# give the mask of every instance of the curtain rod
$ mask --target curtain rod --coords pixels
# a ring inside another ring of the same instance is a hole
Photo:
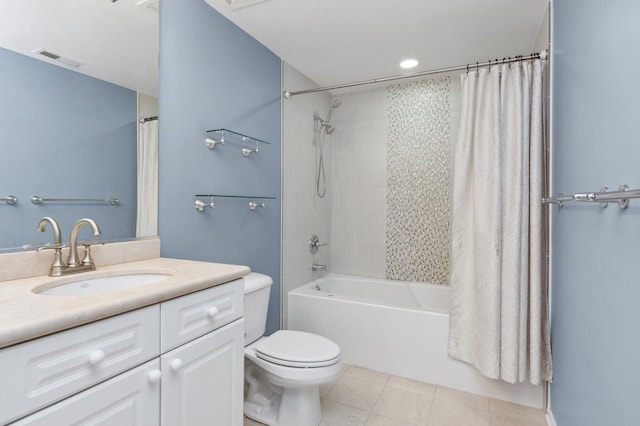
[[[525,56],[510,57],[499,60],[489,61],[481,63],[469,64],[451,67],[418,72],[408,74],[392,76],[337,85],[297,91],[291,91],[285,90],[283,93],[285,100],[293,96],[324,91],[347,88],[370,84],[397,80],[418,77],[464,70],[469,71],[470,69],[500,64],[504,64],[535,59],[539,59],[546,60],[548,52],[544,49],[543,51]]]

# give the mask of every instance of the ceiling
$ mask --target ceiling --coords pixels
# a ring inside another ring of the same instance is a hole
[[[76,71],[157,97],[158,79],[158,0],[70,0],[1,0],[0,5],[0,47],[65,67],[62,63],[31,52],[41,48],[81,63]]]
[[[421,62],[412,72],[455,66],[473,62],[531,53],[539,29],[549,0],[285,0],[247,1],[248,6],[234,9],[228,4],[244,0],[204,0],[276,54],[321,86],[326,86],[401,74],[399,61],[410,56]],[[289,90],[298,90],[304,88],[285,88]]]
[[[322,86],[396,75],[402,72],[398,65],[400,60],[409,57],[417,58],[421,63],[410,72],[440,68],[530,53],[547,6],[546,0],[204,0],[218,11],[287,62]],[[21,53],[63,66],[58,62],[33,53],[35,49],[43,48],[81,63],[77,71],[150,95],[157,95],[158,79],[158,0],[1,0],[0,5],[0,46]],[[244,2],[248,6],[234,9],[228,4]],[[299,90],[305,88],[285,88],[289,90]]]

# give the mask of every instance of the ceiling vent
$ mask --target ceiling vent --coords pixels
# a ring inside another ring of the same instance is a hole
[[[232,9],[238,9],[252,5],[258,3],[266,1],[267,0],[226,0],[226,2],[230,5]]]
[[[69,67],[78,68],[82,63],[72,59],[58,55],[54,53],[41,48],[33,51],[33,53],[41,55],[50,59],[54,61],[59,62]]]

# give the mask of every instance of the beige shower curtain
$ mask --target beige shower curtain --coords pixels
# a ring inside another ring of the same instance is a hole
[[[155,236],[158,234],[158,120],[152,120],[140,123],[139,130],[137,161],[137,212],[136,237]]]
[[[462,75],[462,110],[459,137],[455,148],[452,201],[452,231],[451,276],[452,302],[450,319],[449,352],[450,357],[473,364],[484,376],[513,383],[528,381],[535,384],[551,380],[551,367],[546,280],[543,274],[543,209],[542,205],[544,129],[544,64],[538,60],[486,68]]]

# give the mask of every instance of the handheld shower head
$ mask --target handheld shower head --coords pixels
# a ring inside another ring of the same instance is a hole
[[[316,113],[315,115],[314,113],[314,120],[318,123],[316,129],[316,130],[320,130],[320,128],[323,128],[326,134],[330,134],[334,132],[335,130],[335,126],[331,125],[328,121],[323,119]]]
[[[331,106],[331,108],[338,108],[341,104],[342,100],[338,98],[334,100]]]

